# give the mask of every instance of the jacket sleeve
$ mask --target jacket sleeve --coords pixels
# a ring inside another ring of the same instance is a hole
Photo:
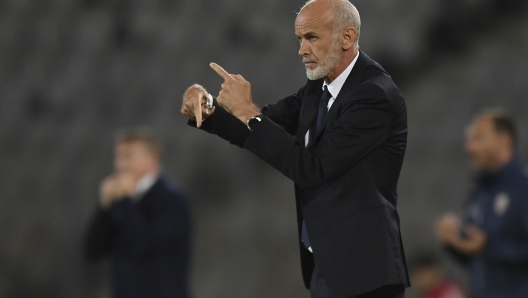
[[[129,248],[127,251],[131,253],[135,253],[143,255],[158,251],[171,249],[178,244],[181,239],[187,239],[190,233],[190,213],[186,201],[179,198],[172,198],[163,201],[163,204],[156,206],[156,212],[154,217],[147,219],[140,211],[137,204],[128,198],[115,203],[110,210],[110,215],[112,219],[119,231],[120,240],[124,241]]]
[[[250,133],[247,129],[246,125],[223,109],[218,103],[215,98],[213,102],[215,107],[215,111],[211,117],[203,121],[201,129],[210,133],[215,134],[222,138],[239,147],[243,147]],[[279,126],[291,135],[294,135],[296,131],[301,107],[301,100],[304,89],[303,87],[298,93],[289,96],[272,105],[267,105],[261,110],[262,114]],[[196,127],[196,121],[189,120],[187,125]]]
[[[316,145],[308,148],[298,141],[281,127],[265,116],[262,122],[248,137],[244,147],[260,157],[304,189],[313,189],[325,183],[355,164],[385,142],[389,138],[391,119],[391,103],[382,88],[374,84],[365,84],[355,92],[351,100],[343,102],[339,117],[331,126],[327,127]]]
[[[269,105],[265,106],[262,110],[262,114],[286,131],[289,135],[295,135],[298,125],[302,99],[304,88],[296,94],[291,95],[281,100],[273,105]]]
[[[464,266],[468,266],[471,259],[471,257],[470,256],[460,252],[453,247],[449,245],[445,245],[444,248],[444,249],[455,261]]]
[[[249,134],[246,126],[242,122],[222,108],[218,103],[215,98],[213,102],[215,107],[213,115],[203,121],[200,129],[212,134],[215,134],[232,144],[242,148]],[[191,120],[187,121],[189,126],[196,127],[196,121]]]
[[[89,226],[85,241],[85,253],[88,258],[93,259],[99,258],[110,252],[113,246],[116,229],[115,225],[110,216],[109,212],[105,211],[98,207],[92,220]]]

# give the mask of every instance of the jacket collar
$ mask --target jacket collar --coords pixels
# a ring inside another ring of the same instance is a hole
[[[150,200],[151,197],[156,196],[157,192],[165,185],[165,181],[163,177],[160,175],[151,187],[140,196],[138,200],[139,203],[145,202]]]
[[[513,174],[523,171],[523,165],[522,161],[518,158],[512,158],[512,160],[505,165],[500,169],[496,171],[492,172],[480,172],[477,177],[478,184],[484,187],[488,187],[493,186],[501,182],[509,177]]]

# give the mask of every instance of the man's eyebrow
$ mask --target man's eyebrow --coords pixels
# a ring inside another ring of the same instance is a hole
[[[304,37],[308,37],[317,36],[317,34],[315,32],[311,31],[307,32],[304,32],[306,33],[300,34],[300,35],[296,33],[295,35],[297,38]]]

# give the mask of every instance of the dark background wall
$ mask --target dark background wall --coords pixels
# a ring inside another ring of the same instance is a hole
[[[0,0],[0,297],[109,297],[109,262],[90,264],[83,259],[81,248],[86,225],[97,201],[99,181],[112,171],[112,134],[119,128],[137,125],[148,125],[158,132],[165,145],[165,174],[186,189],[194,208],[195,230],[192,286],[195,297],[308,297],[302,285],[298,258],[292,183],[249,153],[188,127],[179,112],[183,91],[192,83],[200,82],[215,95],[222,81],[207,65],[213,60],[233,73],[240,73],[252,83],[254,100],[260,105],[273,102],[298,90],[306,81],[293,30],[293,22],[303,0],[258,1],[212,0],[179,1],[175,0]],[[528,100],[528,15],[523,0],[407,0],[403,1],[357,0],[356,4],[362,16],[361,49],[387,68],[406,96],[409,114],[409,143],[399,189],[403,236],[409,258],[424,250],[441,252],[431,231],[435,218],[447,210],[459,211],[470,186],[471,172],[463,150],[464,130],[473,115],[483,107],[504,106],[516,116],[522,129],[520,156],[528,158],[527,118]],[[454,276],[465,278],[462,271],[445,258],[444,262]]]

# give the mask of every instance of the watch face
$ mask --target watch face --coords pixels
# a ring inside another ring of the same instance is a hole
[[[261,118],[259,117],[255,117],[251,119],[248,122],[248,128],[251,130],[253,130],[256,124],[260,122],[261,120]]]

